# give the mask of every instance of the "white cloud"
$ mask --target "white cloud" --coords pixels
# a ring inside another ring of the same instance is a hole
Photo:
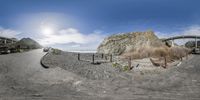
[[[192,26],[191,26],[185,29],[182,33],[184,35],[196,35],[200,36],[200,26],[198,25],[194,25]]]
[[[103,32],[99,30],[96,30],[93,32],[89,34],[86,34],[79,32],[80,31],[74,28],[70,28],[58,30],[53,30],[53,34],[52,32],[50,33],[47,31],[46,31],[42,33],[37,33],[37,35],[36,35],[29,33],[25,33],[25,34],[15,30],[9,29],[7,29],[0,27],[0,36],[4,37],[13,38],[19,38],[28,37],[32,38],[38,42],[42,45],[47,46],[60,46],[60,49],[77,49],[75,50],[90,49],[95,50],[98,46],[103,40],[105,37],[105,35],[101,33]]]
[[[68,29],[64,29],[57,31],[59,32],[55,32],[52,34],[42,34],[43,36],[42,38],[38,39],[38,42],[43,45],[45,46],[49,46],[58,44],[62,44],[75,43],[75,45],[71,47],[76,47],[81,48],[81,45],[91,45],[91,48],[94,49],[94,47],[97,47],[101,41],[105,38],[105,35],[102,34],[101,31],[94,31],[93,33],[89,34],[84,34],[80,32],[76,29],[72,28],[66,28]]]
[[[16,38],[17,36],[17,35],[21,34],[21,32],[10,29],[7,29],[0,27],[0,36],[5,37],[12,38]]]

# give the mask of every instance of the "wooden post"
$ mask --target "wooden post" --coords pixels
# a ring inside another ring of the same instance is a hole
[[[166,65],[164,65],[166,69],[167,65],[167,59],[168,58],[164,57],[164,63]]]
[[[94,53],[92,56],[92,62],[94,65]]]
[[[129,70],[133,69],[131,67],[131,57],[129,57],[128,60],[128,64]]]
[[[4,43],[5,44],[7,44],[7,40],[5,38]]]
[[[197,41],[197,36],[195,39],[195,50],[198,46],[197,42],[198,43]]]
[[[188,53],[186,53],[186,60],[188,60]]]
[[[80,53],[78,53],[78,60],[80,60]]]
[[[110,62],[112,62],[112,53],[110,56]]]

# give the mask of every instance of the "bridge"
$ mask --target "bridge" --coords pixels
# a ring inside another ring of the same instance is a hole
[[[172,37],[165,39],[162,40],[163,42],[172,41],[172,46],[174,46],[174,40],[179,39],[195,39],[195,48],[197,48],[197,39],[200,39],[200,36],[190,35],[186,35],[182,36],[178,36]]]

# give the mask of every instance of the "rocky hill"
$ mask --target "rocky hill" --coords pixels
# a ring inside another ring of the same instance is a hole
[[[148,32],[135,32],[125,33],[113,35],[104,39],[104,40],[100,45],[97,50],[98,53],[112,54],[119,55],[125,52],[133,51],[139,48],[147,46],[153,47],[157,47],[163,45],[163,44],[159,38],[151,31],[146,31]]]
[[[16,42],[15,46],[16,48],[27,49],[37,49],[43,47],[41,45],[34,40],[30,38],[22,38],[20,41]]]

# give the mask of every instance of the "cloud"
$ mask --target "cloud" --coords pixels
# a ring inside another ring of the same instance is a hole
[[[200,26],[198,25],[194,25],[192,26],[191,26],[185,29],[182,33],[184,35],[196,35],[200,36]]]
[[[86,34],[79,32],[80,31],[74,28],[68,28],[66,29],[62,29],[58,31],[51,34],[42,34],[42,38],[38,39],[38,42],[43,45],[45,46],[58,45],[70,45],[71,48],[75,48],[78,49],[83,48],[83,45],[87,47],[92,49],[96,48],[99,44],[105,37],[106,36],[101,33],[103,31],[95,31],[89,34]],[[72,45],[73,44],[75,45]]]
[[[0,27],[0,36],[4,37],[13,38],[17,38],[17,36],[21,34],[21,32],[10,29],[7,29]]]
[[[10,29],[6,29],[2,27],[0,27],[0,36],[4,37],[13,38],[21,38],[28,37],[32,38],[41,44],[41,45],[46,46],[59,47],[57,48],[68,50],[80,50],[85,49],[83,50],[88,50],[93,49],[91,50],[96,50],[96,49],[101,42],[102,42],[105,37],[105,35],[100,30],[96,30],[93,32],[89,34],[85,34],[80,32],[79,30],[74,28],[70,28],[58,30],[54,30],[53,33],[49,33],[49,35],[47,30],[47,32],[34,34],[32,33],[22,33],[22,32]]]

